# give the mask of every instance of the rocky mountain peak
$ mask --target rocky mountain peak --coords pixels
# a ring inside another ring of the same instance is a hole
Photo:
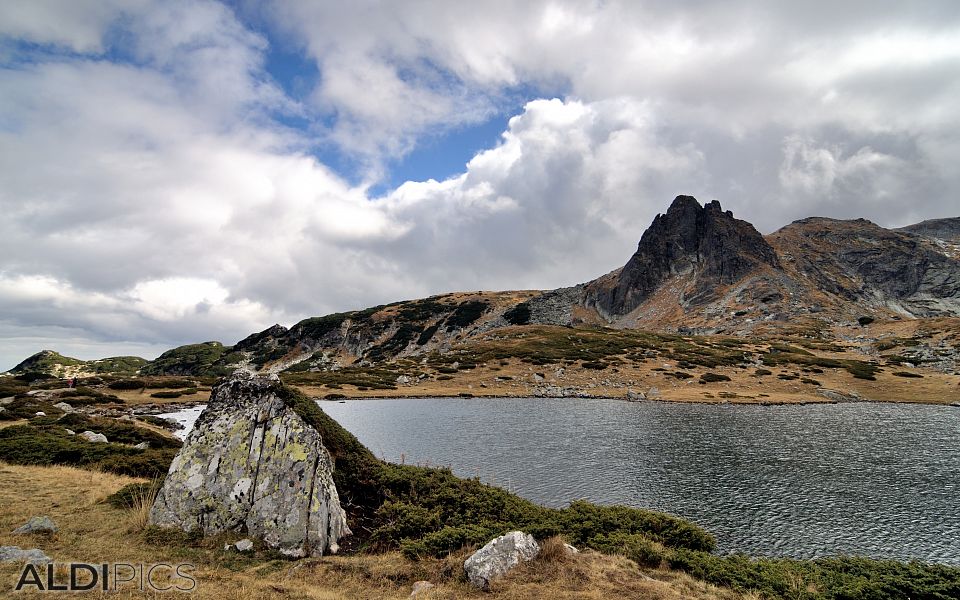
[[[588,284],[586,288],[586,302],[608,317],[627,314],[639,306],[669,278],[686,275],[692,276],[693,285],[683,299],[693,305],[712,299],[715,287],[733,283],[761,266],[780,268],[778,257],[773,249],[750,223],[736,219],[731,211],[724,211],[720,203],[714,200],[702,206],[693,196],[676,196],[665,214],[658,214],[641,238],[637,250],[623,268]]]

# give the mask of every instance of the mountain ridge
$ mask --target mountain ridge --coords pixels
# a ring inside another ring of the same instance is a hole
[[[951,235],[960,229],[960,218],[927,221],[898,229],[885,229],[865,219],[841,220],[815,216],[797,220],[763,237],[749,222],[737,219],[715,200],[701,206],[694,197],[677,196],[664,214],[658,214],[642,235],[636,251],[622,267],[586,283],[554,290],[452,293],[305,319],[288,328],[278,324],[251,334],[232,346],[209,342],[178,347],[143,365],[140,372],[149,375],[225,374],[242,365],[255,370],[298,371],[370,365],[401,358],[447,352],[456,345],[495,330],[515,326],[605,327],[685,334],[761,335],[804,328],[816,335],[839,323],[856,323],[858,319],[889,320],[960,317],[960,261],[951,252]],[[10,372],[22,372],[22,364]]]

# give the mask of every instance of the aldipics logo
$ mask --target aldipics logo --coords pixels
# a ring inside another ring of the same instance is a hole
[[[193,575],[195,565],[188,563],[171,564],[167,563],[143,564],[115,563],[92,564],[86,563],[48,563],[44,565],[36,565],[28,563],[24,566],[14,590],[18,591],[67,592],[100,591],[122,591],[191,592],[196,589],[197,583]]]

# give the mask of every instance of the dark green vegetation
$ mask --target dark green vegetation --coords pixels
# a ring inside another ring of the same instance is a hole
[[[87,373],[108,374],[134,374],[148,362],[144,358],[129,356],[121,356],[87,361],[65,356],[51,350],[45,350],[29,357],[9,371],[14,374],[39,373],[51,375],[65,367],[76,367]]]
[[[240,362],[244,357],[238,353],[232,352],[232,347],[225,346],[218,342],[213,341],[182,346],[169,350],[156,359],[141,368],[140,373],[144,375],[226,375],[234,370],[230,365]]]
[[[113,419],[84,417],[75,413],[58,418],[53,416],[34,418],[27,424],[8,427],[0,429],[0,460],[15,464],[34,465],[63,465],[99,469],[124,475],[153,478],[165,475],[180,445],[178,440],[158,434],[152,431]],[[68,433],[67,428],[78,432],[88,430],[106,435],[109,443],[93,443]],[[150,442],[150,448],[142,451],[131,446],[143,442]]]
[[[399,548],[409,557],[443,555],[469,544],[485,543],[492,537],[513,529],[522,529],[540,537],[562,534],[574,543],[590,547],[598,537],[619,534],[643,535],[667,547],[710,551],[714,545],[713,538],[697,526],[666,514],[622,507],[602,507],[579,501],[565,510],[544,508],[498,488],[482,484],[477,479],[459,479],[448,470],[385,463],[377,459],[353,436],[328,416],[312,400],[289,388],[282,388],[280,394],[292,408],[319,431],[335,462],[334,479],[352,528],[368,550]]]
[[[837,359],[817,356],[805,350],[781,344],[772,344],[770,351],[762,355],[763,365],[768,366],[778,366],[792,364],[810,368],[833,369],[845,369],[856,378],[868,380],[876,380],[875,374],[882,370],[880,366],[872,362],[848,359]]]
[[[671,549],[637,535],[624,536],[614,535],[603,541],[598,549],[607,552],[619,552],[640,564],[650,567],[664,566],[685,571],[702,580],[742,592],[758,593],[767,598],[810,600],[946,600],[960,597],[960,569],[946,566],[844,557],[809,560],[779,559],[754,559],[741,555],[718,556],[707,552],[685,549]]]

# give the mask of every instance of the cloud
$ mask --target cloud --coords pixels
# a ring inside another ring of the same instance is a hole
[[[956,3],[848,3],[831,7],[744,1],[686,7],[667,2],[333,3],[275,2],[238,8],[207,2],[9,3],[0,7],[0,284],[0,369],[45,346],[102,356],[108,346],[155,353],[162,347],[214,338],[228,343],[277,322],[458,289],[549,288],[581,282],[624,264],[652,217],[680,192],[720,201],[765,232],[809,214],[870,218],[890,226],[956,212],[959,151],[960,24]],[[424,138],[489,120],[518,89],[564,91],[528,101],[511,119],[496,145],[475,155],[461,174],[442,181],[407,182],[387,194],[371,197],[369,184]],[[267,60],[278,45],[316,63],[320,74],[311,92],[292,98],[278,83]],[[318,149],[361,161],[366,178],[358,186],[315,157]]]

